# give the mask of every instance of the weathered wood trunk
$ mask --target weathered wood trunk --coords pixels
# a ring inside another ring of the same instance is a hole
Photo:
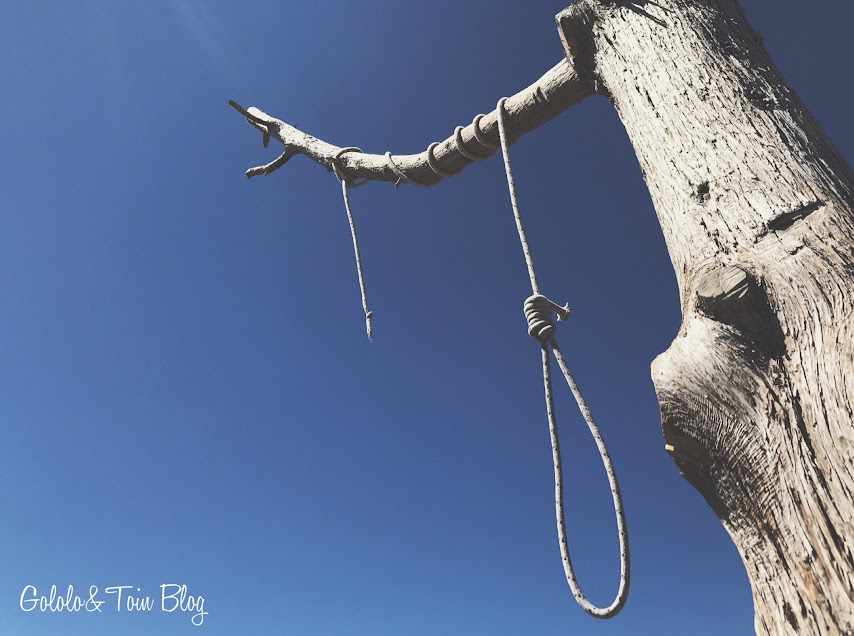
[[[633,144],[664,233],[681,292],[683,321],[674,343],[651,365],[667,444],[678,467],[718,514],[741,554],[753,588],[757,634],[854,634],[854,460],[854,174],[782,77],[735,0],[582,1],[557,16],[568,55],[579,71],[589,73],[616,108]]]

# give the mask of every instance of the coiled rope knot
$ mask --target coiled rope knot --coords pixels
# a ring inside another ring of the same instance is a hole
[[[568,304],[562,307],[540,294],[533,294],[524,301],[524,311],[528,326],[528,334],[542,343],[546,343],[553,335],[556,329],[552,319],[552,313],[557,314],[558,320],[562,321],[566,320],[571,311]]]

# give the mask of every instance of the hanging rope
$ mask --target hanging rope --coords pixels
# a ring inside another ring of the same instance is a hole
[[[529,328],[529,334],[540,342],[546,402],[554,466],[556,518],[560,549],[566,578],[573,595],[579,604],[587,613],[600,618],[609,618],[617,614],[626,602],[630,579],[629,547],[622,499],[610,456],[601,435],[554,338],[555,328],[550,314],[556,313],[560,321],[565,320],[570,312],[568,305],[562,308],[540,294],[533,261],[519,209],[514,178],[511,167],[505,123],[505,97],[497,104],[498,126],[512,208],[529,275],[533,294],[524,302],[524,309]],[[581,590],[573,568],[568,548],[564,511],[563,478],[560,447],[553,400],[549,351],[550,347],[593,437],[598,448],[607,476],[611,491],[618,529],[620,553],[620,581],[616,597],[610,606],[603,608],[595,606],[586,598]],[[479,130],[477,117],[474,122],[476,134]],[[478,141],[485,145],[484,140],[478,137]]]
[[[333,158],[329,161],[329,165],[342,186],[342,195],[350,227],[356,262],[363,308],[366,318],[366,329],[369,340],[372,340],[372,326],[371,321],[373,314],[368,305],[359,245],[355,224],[349,201],[349,190],[367,184],[371,180],[366,178],[356,182],[346,175],[343,170],[338,164],[342,155],[348,152],[363,152],[359,147],[346,147],[339,150]],[[386,152],[385,156],[389,167],[398,178],[395,184],[396,188],[402,182],[421,186],[430,185],[417,182],[400,169],[394,160],[391,152]],[[439,143],[434,141],[427,147],[427,156],[428,164],[435,174],[441,178],[447,178],[454,175],[441,169],[435,156],[434,152]],[[455,144],[458,150],[463,156],[473,160],[482,160],[488,158],[492,155],[482,156],[474,155],[464,148],[461,133],[463,127],[458,127],[455,131]],[[474,119],[476,139],[489,150],[494,150],[498,147],[485,141],[479,127],[479,121],[485,115],[479,115]]]
[[[367,337],[372,341],[372,326],[371,321],[373,314],[368,305],[359,245],[354,219],[350,206],[348,190],[351,188],[358,187],[367,183],[368,179],[355,183],[345,175],[337,165],[339,159],[345,152],[363,152],[357,147],[347,147],[340,150],[331,162],[332,169],[342,186],[342,194],[349,223],[353,245],[361,294],[362,306],[365,313]]]

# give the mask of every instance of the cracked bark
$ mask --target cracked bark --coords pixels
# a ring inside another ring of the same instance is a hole
[[[613,103],[632,141],[664,233],[681,294],[683,321],[675,341],[651,365],[668,449],[685,478],[702,494],[726,527],[744,560],[753,590],[756,632],[762,634],[854,634],[854,562],[852,558],[854,361],[854,211],[854,174],[780,74],[735,0],[675,0],[665,3],[582,0],[557,16],[568,59]]]

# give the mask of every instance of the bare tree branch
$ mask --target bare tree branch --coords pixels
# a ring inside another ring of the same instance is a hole
[[[280,156],[272,162],[265,165],[253,168],[246,172],[247,179],[252,178],[253,176],[270,174],[285,164],[287,161],[298,153],[293,146],[288,145]],[[269,136],[266,132],[263,139],[264,146],[267,147],[269,140]]]
[[[499,141],[496,111],[476,117],[471,125],[458,127],[453,135],[418,154],[408,155],[367,154],[335,146],[301,131],[253,107],[246,109],[231,100],[230,105],[246,117],[247,121],[262,132],[265,148],[270,137],[280,140],[286,150],[273,162],[248,170],[246,174],[247,178],[273,172],[297,154],[302,154],[331,170],[334,164],[347,179],[362,179],[429,186],[458,173],[475,160],[488,158],[499,146]],[[580,76],[566,60],[562,60],[531,85],[506,100],[508,142],[512,142],[594,93],[593,83]]]

